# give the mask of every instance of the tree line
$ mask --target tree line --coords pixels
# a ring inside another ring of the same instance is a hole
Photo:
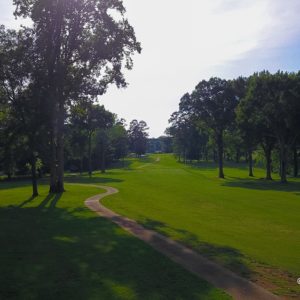
[[[131,69],[133,65],[132,55],[142,52],[140,44],[136,39],[134,30],[125,17],[125,8],[120,0],[109,1],[95,0],[84,1],[80,0],[14,0],[15,10],[14,17],[30,19],[32,25],[28,27],[22,26],[19,30],[8,29],[1,25],[0,30],[0,141],[1,168],[11,177],[13,173],[15,164],[23,160],[31,165],[32,178],[36,178],[36,171],[41,162],[46,165],[50,175],[49,191],[55,193],[64,192],[64,177],[65,157],[67,149],[82,160],[83,144],[87,138],[89,167],[91,173],[93,136],[97,129],[97,146],[101,145],[102,158],[105,154],[107,136],[122,136],[123,125],[101,106],[92,106],[107,90],[110,85],[115,85],[119,88],[126,87],[127,83],[124,76],[124,69]],[[116,156],[123,155],[122,145],[114,146],[119,152]],[[108,133],[107,128],[113,128]],[[32,194],[37,194],[37,188]],[[76,135],[83,143],[76,139]],[[124,143],[119,140],[115,143]]]
[[[253,155],[259,161],[265,165],[266,171],[265,179],[272,180],[272,171],[277,171],[283,183],[287,182],[288,173],[294,176],[298,176],[298,168],[300,137],[300,73],[291,73],[279,71],[274,74],[264,70],[247,78],[243,76],[233,80],[226,80],[218,78],[211,78],[200,82],[191,93],[187,93],[181,98],[178,111],[174,112],[169,121],[170,125],[166,132],[174,138],[174,150],[179,160],[207,160],[212,159],[218,162],[219,177],[224,179],[223,159],[239,161],[243,157],[249,164],[249,176],[253,176]]]

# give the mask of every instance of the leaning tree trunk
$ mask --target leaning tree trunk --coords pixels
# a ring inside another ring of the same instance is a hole
[[[287,183],[287,162],[288,150],[286,145],[282,143],[280,143],[280,171],[281,183]]]
[[[37,180],[36,163],[36,158],[34,154],[33,155],[31,161],[31,170],[32,186],[32,197],[37,197],[38,195],[38,189]]]
[[[294,168],[294,177],[297,177],[298,175],[298,157],[297,148],[295,145],[293,151]]]
[[[219,174],[219,178],[225,178],[223,168],[223,154],[224,150],[223,141],[223,133],[221,130],[221,132],[217,134],[217,140],[218,156],[218,160]]]
[[[253,170],[253,158],[252,154],[253,154],[252,148],[249,148],[248,151],[248,159],[249,171],[249,175],[250,177],[254,177]]]

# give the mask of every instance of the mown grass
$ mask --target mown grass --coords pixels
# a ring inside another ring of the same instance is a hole
[[[110,222],[98,216],[84,207],[83,201],[88,197],[103,192],[98,188],[67,185],[67,192],[60,195],[48,195],[46,185],[41,185],[39,197],[32,199],[30,184],[26,182],[0,183],[0,299],[127,299],[230,299],[227,295],[189,273],[142,242],[138,240]],[[125,183],[124,179],[118,179],[120,171],[111,177],[94,180],[112,185]],[[83,178],[76,181],[85,182],[90,180]]]
[[[289,296],[300,296],[300,289],[296,282],[300,269],[299,255],[300,251],[300,181],[293,179],[286,185],[279,184],[276,174],[274,183],[263,180],[264,171],[260,169],[255,169],[255,178],[248,178],[246,166],[232,164],[225,168],[226,180],[221,180],[216,177],[216,166],[211,163],[202,163],[188,166],[177,163],[171,155],[158,155],[145,159],[133,160],[123,169],[113,169],[105,175],[95,174],[91,180],[84,176],[69,178],[70,181],[91,182],[101,182],[118,188],[120,193],[104,200],[104,204],[115,211],[136,220],[140,223],[163,233],[192,247],[212,259],[279,294]]]

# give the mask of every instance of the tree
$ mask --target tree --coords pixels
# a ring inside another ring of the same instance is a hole
[[[128,133],[129,140],[130,146],[130,150],[136,154],[137,156],[141,156],[141,155],[146,153],[147,145],[148,134],[147,131],[149,129],[146,122],[142,120],[143,121],[132,120],[130,123]]]
[[[245,101],[242,100],[239,104],[236,111],[237,115],[237,125],[239,129],[240,135],[242,139],[247,150],[249,167],[249,176],[253,178],[253,163],[252,154],[259,141],[258,139],[259,131],[255,118],[257,114],[253,113],[255,109]]]
[[[30,162],[32,178],[33,197],[38,195],[36,162],[46,133],[44,124],[46,119],[45,111],[41,103],[40,90],[32,79],[34,70],[32,62],[35,58],[33,47],[35,39],[32,29],[24,28],[18,31],[12,30],[6,30],[2,25],[0,28],[0,51],[1,55],[0,66],[0,85],[1,89],[4,93],[3,98],[6,99],[6,105],[9,116],[9,121],[7,124],[7,134],[11,137],[7,147],[8,153],[4,154],[8,157],[12,157],[11,144],[16,143],[16,139],[22,140],[22,152]],[[7,160],[12,162],[12,159]]]
[[[260,112],[258,116],[261,118],[260,122],[265,124],[265,126],[269,129],[270,135],[276,138],[279,147],[280,155],[280,170],[281,182],[283,183],[287,182],[287,175],[288,155],[299,134],[300,107],[299,90],[299,74],[291,74],[280,72],[280,71],[273,75],[265,71],[252,76],[250,81],[249,88],[246,98],[251,103],[252,107],[256,107],[256,111]],[[273,143],[272,140],[267,143]]]
[[[117,121],[114,125],[109,131],[109,137],[114,154],[114,158],[118,160],[123,158],[123,162],[124,164],[124,159],[128,153],[129,141],[128,135],[125,126],[125,120],[117,120]]]
[[[237,98],[231,85],[228,81],[217,78],[212,78],[208,81],[201,81],[190,96],[186,95],[186,96],[180,105],[180,109],[186,111],[190,115],[205,123],[207,127],[212,129],[216,143],[218,152],[219,178],[224,178],[223,163],[223,156],[224,148],[223,139],[224,131],[230,128],[235,118],[235,108],[237,104]]]
[[[125,17],[125,9],[121,0],[102,1],[98,0],[83,1],[79,0],[34,0],[30,1],[24,0],[13,0],[16,7],[15,16],[30,17],[33,22],[33,28],[36,35],[35,51],[39,56],[39,68],[44,71],[39,73],[39,78],[42,78],[44,93],[44,98],[49,103],[48,107],[51,118],[51,161],[50,192],[60,193],[64,191],[64,126],[67,108],[72,101],[79,99],[84,95],[93,99],[105,92],[109,84],[113,83],[120,87],[126,87],[126,82],[122,72],[124,67],[131,70],[132,66],[131,56],[135,51],[140,52],[140,45],[136,40],[134,31]]]
[[[161,146],[162,152],[165,153],[172,153],[173,151],[173,138],[170,136],[160,136],[159,139]]]
[[[84,135],[87,137],[88,151],[88,168],[89,176],[92,177],[92,140],[94,133],[98,130],[102,130],[102,138],[108,139],[107,135],[103,132],[112,126],[114,122],[114,116],[110,111],[105,110],[104,106],[96,105],[88,101],[83,100],[72,107],[71,112],[70,121],[72,125],[77,131],[81,131],[81,136]],[[103,154],[101,157],[104,167],[104,148],[103,150]],[[105,145],[108,141],[102,141],[101,145]],[[81,146],[84,147],[84,144]]]

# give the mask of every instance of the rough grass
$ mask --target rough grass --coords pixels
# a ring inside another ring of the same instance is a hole
[[[9,184],[0,183],[0,238],[1,242],[0,253],[0,299],[151,299],[230,299],[227,295],[189,273],[142,242],[138,240],[110,222],[96,215],[84,207],[83,201],[88,197],[103,192],[97,188],[67,185],[67,192],[61,195],[48,195],[46,186],[41,186],[39,197],[32,199],[30,196],[31,190],[28,182],[18,182]],[[96,180],[112,185],[123,182],[119,177],[121,171],[117,171],[113,178],[108,177]],[[76,181],[85,182],[90,180],[83,178]]]
[[[277,180],[270,182],[263,181],[264,171],[259,169],[255,169],[255,178],[248,178],[246,166],[233,164],[225,168],[226,180],[221,180],[216,177],[217,172],[215,164],[209,163],[202,163],[188,166],[177,163],[171,155],[159,155],[160,160],[155,156],[127,162],[125,169],[113,169],[105,175],[96,174],[91,180],[86,177],[70,177],[69,181],[101,182],[118,188],[120,193],[104,200],[105,205],[117,212],[136,220],[148,227],[181,241],[221,264],[279,294],[289,296],[300,296],[300,289],[296,282],[300,268],[300,224],[299,220],[300,206],[300,181],[291,179],[287,185],[282,185]]]

